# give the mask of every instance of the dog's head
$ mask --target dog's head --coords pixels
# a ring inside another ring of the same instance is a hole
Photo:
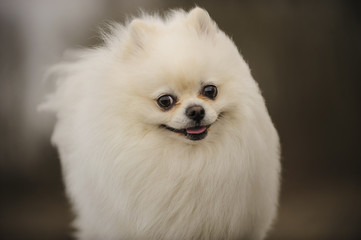
[[[234,44],[217,26],[204,9],[196,8],[187,13],[177,13],[164,22],[150,17],[132,20],[125,34],[120,59],[122,63],[119,71],[123,77],[120,79],[123,93],[126,99],[126,113],[134,124],[143,129],[143,134],[151,132],[164,139],[170,138],[182,139],[189,143],[218,136],[222,134],[232,132],[237,126],[241,112],[245,110],[242,106],[250,92],[258,95],[258,89],[251,76],[247,65],[242,58]]]

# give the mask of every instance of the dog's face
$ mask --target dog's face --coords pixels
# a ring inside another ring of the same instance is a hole
[[[167,119],[166,121],[161,121],[160,126],[165,129],[180,136],[193,141],[204,139],[207,135],[209,129],[217,120],[221,116],[221,112],[217,109],[215,101],[217,101],[218,89],[216,85],[211,82],[196,81],[197,84],[190,85],[184,88],[182,87],[174,89],[162,89],[154,100],[156,103],[161,115],[165,115]]]
[[[128,94],[127,111],[132,117],[132,121],[142,127],[145,133],[151,131],[160,138],[172,140],[180,139],[195,143],[208,138],[219,136],[232,130],[235,119],[239,113],[243,95],[247,90],[251,77],[247,66],[242,59],[233,43],[224,33],[220,31],[204,10],[194,9],[190,13],[167,25],[158,25],[152,22],[134,21],[130,26],[128,41],[123,50],[122,60],[126,74],[124,88]]]
[[[218,113],[211,106],[207,105],[204,101],[200,100],[198,96],[192,96],[185,100],[187,102],[184,104],[180,104],[180,109],[175,115],[171,122],[174,127],[164,124],[160,125],[170,131],[184,135],[191,140],[200,140],[206,137],[209,127],[216,121],[218,117]],[[178,101],[177,97],[169,94],[165,94],[157,98],[157,103],[159,107],[163,110],[167,111],[176,105]],[[212,84],[201,84],[199,92],[198,90],[198,95],[213,101],[215,100],[218,93],[217,87]]]

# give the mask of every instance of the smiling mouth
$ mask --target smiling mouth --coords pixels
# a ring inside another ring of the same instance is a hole
[[[163,124],[163,125],[160,126],[170,131],[184,135],[184,136],[190,140],[195,141],[204,139],[207,135],[208,131],[208,129],[210,126],[211,125],[203,126],[199,126],[181,129],[176,129]]]

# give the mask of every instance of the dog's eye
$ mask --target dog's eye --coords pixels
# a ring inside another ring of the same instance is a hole
[[[212,85],[208,85],[204,87],[202,91],[202,95],[208,98],[214,100],[217,95],[218,92],[216,86]]]
[[[175,102],[175,97],[174,97],[170,95],[164,95],[160,97],[159,97],[157,101],[158,104],[162,109],[167,110],[171,108],[174,104],[176,101]]]

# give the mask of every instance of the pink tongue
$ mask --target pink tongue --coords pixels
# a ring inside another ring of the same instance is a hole
[[[206,129],[206,127],[202,127],[198,128],[187,128],[186,131],[188,134],[199,134],[203,133]]]

